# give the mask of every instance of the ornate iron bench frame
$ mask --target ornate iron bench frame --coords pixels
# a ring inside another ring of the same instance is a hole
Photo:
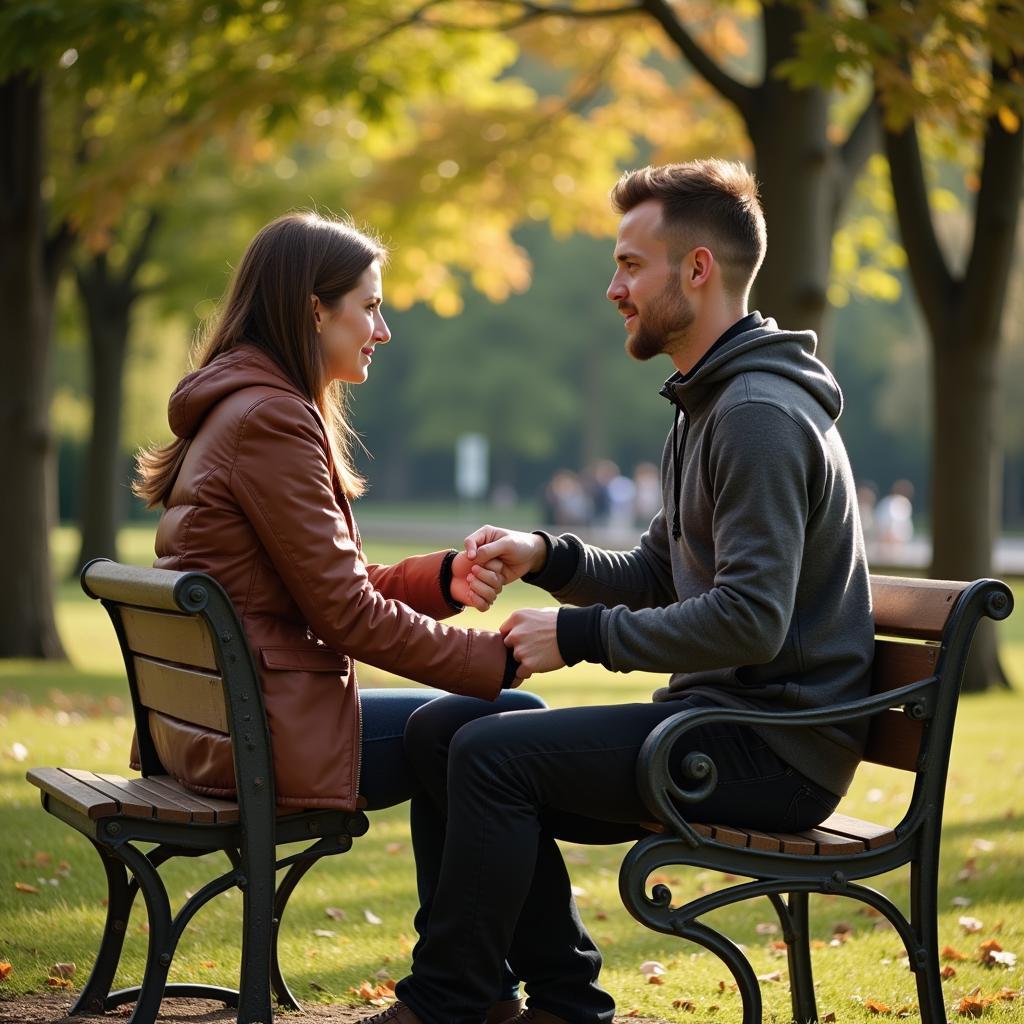
[[[662,723],[644,743],[637,765],[638,784],[647,806],[659,819],[658,832],[642,839],[630,849],[620,869],[620,897],[637,920],[654,930],[694,941],[719,956],[730,969],[742,998],[744,1024],[761,1024],[763,1007],[757,978],[738,944],[697,919],[710,911],[757,896],[768,896],[777,914],[787,948],[793,1019],[801,1023],[818,1020],[809,945],[808,895],[827,892],[860,900],[884,916],[900,935],[916,978],[922,1020],[927,1024],[946,1024],[938,960],[937,885],[943,801],[959,691],[974,630],[982,618],[1006,619],[1014,603],[1007,585],[992,579],[966,584],[872,576],[877,638],[873,693],[866,699],[827,709],[771,713],[725,709],[686,711]],[[712,754],[691,753],[683,767],[689,788],[676,785],[669,771],[674,743],[685,731],[714,721],[806,727],[871,718],[867,759],[916,772],[913,794],[903,819],[892,829],[838,815],[798,837],[691,823],[680,807],[705,797],[717,783]],[[647,882],[652,873],[669,865],[704,867],[752,879],[699,897],[673,909],[669,887],[657,883],[648,895]],[[905,865],[910,865],[910,918],[886,896],[858,882]]]
[[[96,559],[82,570],[82,589],[105,606],[121,644],[132,702],[143,777],[131,780],[74,769],[44,768],[28,771],[28,780],[40,788],[43,808],[87,837],[100,855],[107,878],[108,906],[102,941],[92,973],[69,1014],[97,1014],[129,1002],[137,1003],[128,1024],[153,1024],[164,995],[214,999],[238,1009],[238,1024],[268,1024],[272,1021],[271,990],[282,1008],[302,1009],[284,980],[277,954],[278,933],[288,899],[305,873],[322,857],[345,852],[369,827],[364,813],[317,810],[277,817],[269,734],[256,670],[239,620],[224,590],[208,575],[131,567]],[[223,723],[232,743],[238,802],[199,797],[169,778],[157,755],[150,733],[149,709],[187,714],[191,711]],[[210,899],[234,887],[243,891],[240,989],[165,982],[179,939],[194,916]],[[159,867],[175,857],[197,857],[220,850],[232,866],[191,895],[173,916]],[[141,889],[149,920],[148,951],[142,985],[111,992],[135,895]],[[277,845],[314,841],[300,852],[276,859]],[[144,853],[135,843],[157,844]],[[276,871],[288,868],[276,886]]]

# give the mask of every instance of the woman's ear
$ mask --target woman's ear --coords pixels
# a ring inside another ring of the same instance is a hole
[[[316,326],[317,333],[320,333],[321,329],[321,304],[318,296],[314,295],[311,296],[313,315]]]

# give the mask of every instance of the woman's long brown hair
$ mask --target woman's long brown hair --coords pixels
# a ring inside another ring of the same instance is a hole
[[[387,252],[382,244],[346,223],[311,213],[290,213],[268,224],[254,237],[237,268],[219,312],[208,327],[194,357],[194,368],[201,368],[242,343],[253,345],[268,354],[291,380],[318,408],[327,426],[334,464],[346,496],[355,497],[362,493],[365,481],[353,469],[351,450],[355,435],[346,417],[344,388],[327,377],[312,310],[311,295],[316,295],[325,306],[333,307],[352,289],[372,262],[386,260]],[[189,439],[177,437],[172,443],[139,451],[133,491],[151,507],[166,503],[188,448]]]

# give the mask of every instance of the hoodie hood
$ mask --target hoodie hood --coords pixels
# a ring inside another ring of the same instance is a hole
[[[843,406],[842,392],[832,373],[815,355],[817,342],[814,331],[781,331],[773,318],[761,319],[757,314],[753,326],[710,350],[706,359],[687,375],[676,374],[665,383],[668,396],[674,394],[685,408],[694,409],[711,392],[717,392],[730,379],[738,375],[752,372],[771,374],[791,380],[811,395],[833,420],[839,419]]]
[[[169,399],[168,414],[169,424],[176,437],[185,439],[194,437],[203,421],[212,408],[226,397],[242,389],[252,387],[271,387],[286,391],[308,400],[272,358],[261,350],[250,344],[242,344],[218,357],[209,364],[190,373],[180,382]]]

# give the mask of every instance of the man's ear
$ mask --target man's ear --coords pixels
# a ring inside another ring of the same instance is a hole
[[[685,262],[685,274],[687,283],[692,287],[702,287],[707,283],[715,263],[715,258],[711,250],[704,246],[698,246],[689,253]]]

